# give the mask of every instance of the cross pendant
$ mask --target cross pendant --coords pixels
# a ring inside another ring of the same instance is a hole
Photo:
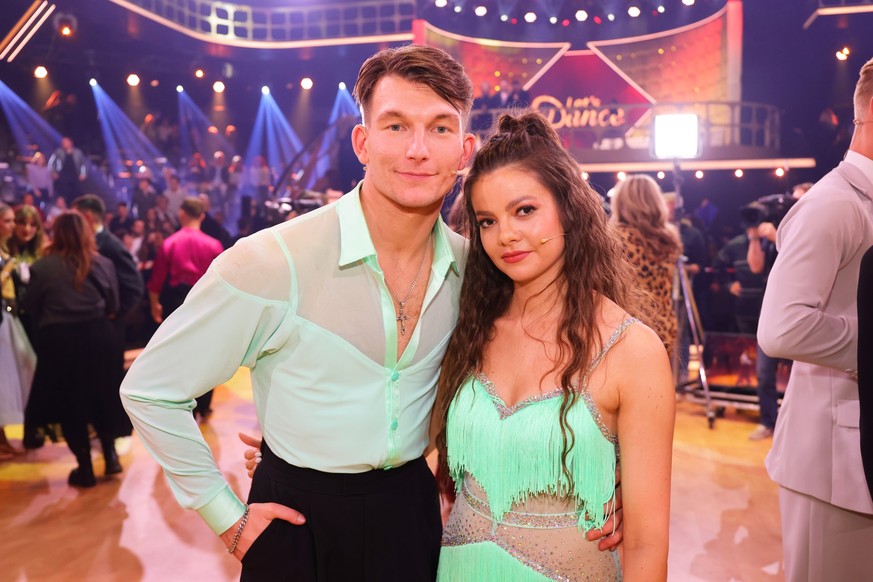
[[[401,335],[405,335],[405,322],[410,318],[404,312],[404,302],[399,302],[399,314],[395,319],[400,323],[401,329]]]

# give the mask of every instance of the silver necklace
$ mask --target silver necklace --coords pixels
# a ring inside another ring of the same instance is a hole
[[[432,232],[428,238],[416,275],[403,300],[398,299],[387,282],[387,277],[385,281],[386,286],[393,300],[397,302],[399,306],[399,312],[395,320],[400,323],[400,327],[401,335],[405,335],[405,322],[410,318],[405,312],[405,306],[417,284],[420,277],[430,244],[432,237]]]

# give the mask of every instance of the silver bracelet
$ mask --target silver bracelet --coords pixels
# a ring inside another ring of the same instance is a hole
[[[238,526],[234,534],[230,547],[226,548],[227,552],[232,555],[236,550],[242,533],[247,523],[248,518],[249,514],[250,507],[247,503],[244,513]]]

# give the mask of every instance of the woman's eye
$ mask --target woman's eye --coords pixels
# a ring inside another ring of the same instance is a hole
[[[532,206],[523,206],[518,209],[517,213],[522,216],[526,216],[532,214],[535,210],[536,209]]]
[[[491,219],[485,218],[487,219],[482,219],[478,221],[478,226],[481,228],[486,228],[492,225],[494,221]]]

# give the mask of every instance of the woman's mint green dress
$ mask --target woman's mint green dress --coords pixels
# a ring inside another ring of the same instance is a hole
[[[566,417],[576,441],[566,460],[573,482],[571,489],[561,467],[563,442],[559,419],[563,393],[560,389],[521,401],[510,408],[503,403],[490,381],[481,373],[473,373],[464,384],[450,408],[447,421],[448,468],[457,486],[457,498],[444,531],[438,574],[440,581],[610,581],[621,580],[621,565],[616,552],[599,552],[596,543],[585,540],[585,530],[602,526],[608,516],[603,506],[614,502],[615,473],[618,456],[617,437],[608,430],[586,388],[589,375],[635,320],[628,318],[618,327],[592,362],[579,385],[577,399]]]

